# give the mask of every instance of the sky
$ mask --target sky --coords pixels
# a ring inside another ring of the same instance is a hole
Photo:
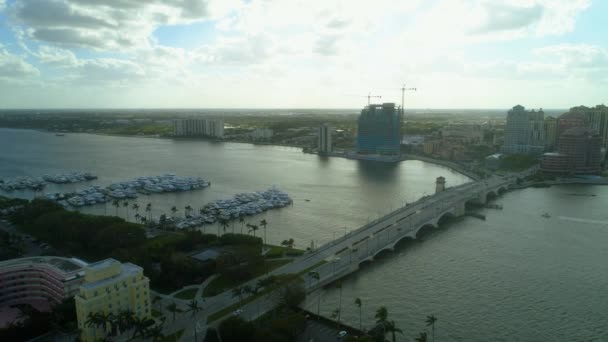
[[[401,86],[418,89],[405,94],[405,108],[509,108],[517,104],[532,108],[567,108],[579,105],[591,106],[608,102],[608,0],[598,0],[272,0],[0,0],[0,108],[358,108],[367,104],[367,93],[382,96],[378,101],[401,103]]]

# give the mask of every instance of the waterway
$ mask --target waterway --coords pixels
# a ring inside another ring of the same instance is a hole
[[[375,310],[382,305],[388,307],[389,315],[405,333],[397,336],[398,341],[411,341],[418,332],[430,329],[424,325],[425,315],[437,315],[436,341],[608,341],[608,261],[608,215],[605,209],[608,198],[608,187],[571,185],[540,189],[527,189],[510,192],[496,200],[504,206],[503,210],[484,210],[487,221],[470,218],[458,220],[388,254],[342,281],[342,319],[354,326],[358,326],[358,311],[353,302],[357,296],[363,300],[363,325],[369,328],[373,323]],[[175,204],[183,214],[183,207],[188,204],[196,208],[212,200],[228,197],[237,192],[261,190],[274,185],[290,193],[295,205],[252,218],[253,223],[263,218],[269,222],[268,239],[274,243],[293,237],[299,247],[307,246],[312,240],[322,243],[402,204],[434,191],[434,181],[437,176],[445,176],[449,185],[458,185],[469,179],[443,167],[418,161],[408,161],[393,165],[336,158],[326,159],[292,148],[229,143],[101,136],[85,134],[68,134],[64,137],[37,131],[0,129],[0,178],[22,175],[36,176],[74,169],[93,172],[101,177],[93,183],[102,185],[143,175],[154,175],[171,172],[184,176],[193,175],[210,179],[211,188],[194,192],[143,196],[138,199],[140,207],[152,202],[154,217],[167,212]],[[327,315],[338,306],[339,290],[331,287],[322,294],[321,312]],[[115,214],[115,207],[102,205],[83,209],[88,212]],[[50,191],[56,189],[79,189],[90,184],[48,186]],[[306,302],[311,310],[316,310],[316,299],[312,297]],[[11,194],[31,198],[33,192]],[[125,217],[127,211],[120,207],[118,214]],[[550,218],[540,216],[546,212]]]
[[[61,138],[52,133],[28,130],[0,129],[0,179],[18,176],[39,176],[72,170],[89,171],[100,177],[97,181],[66,185],[49,185],[43,192],[68,191],[88,187],[94,184],[104,185],[141,176],[159,175],[169,172],[182,176],[200,176],[211,181],[211,187],[201,190],[177,193],[142,195],[137,199],[142,214],[146,203],[152,203],[152,216],[157,217],[163,213],[171,215],[170,207],[175,206],[180,210],[176,215],[183,215],[185,206],[190,205],[196,210],[208,202],[222,198],[229,198],[236,193],[263,190],[275,185],[290,194],[294,201],[292,206],[249,217],[248,222],[257,223],[262,219],[268,220],[267,235],[269,243],[279,243],[285,239],[294,238],[297,247],[306,248],[313,241],[317,245],[328,241],[402,205],[434,191],[436,177],[445,176],[449,185],[458,185],[467,182],[468,178],[445,167],[418,161],[410,161],[393,164],[322,157],[303,153],[298,148],[232,143],[218,143],[203,141],[121,137],[86,134],[67,134]],[[134,210],[121,207],[117,209],[109,203],[79,209],[83,212],[134,217]],[[31,190],[7,194],[31,199],[35,195]],[[238,222],[227,230],[239,231],[243,227]],[[206,229],[211,232],[217,232],[217,224]]]
[[[438,341],[608,341],[608,297],[606,293],[608,277],[608,213],[605,208],[608,201],[608,187],[587,185],[565,185],[542,189],[527,189],[510,192],[495,201],[504,205],[504,210],[483,210],[488,219],[464,218],[448,224],[416,241],[402,246],[342,281],[342,319],[352,326],[359,327],[359,310],[354,304],[354,298],[362,298],[362,326],[370,328],[374,323],[374,313],[380,305],[387,306],[389,316],[405,333],[397,336],[397,341],[412,341],[419,332],[431,330],[425,324],[425,316],[433,314],[438,318],[435,335]],[[339,306],[340,290],[334,285],[321,295],[321,313],[328,316]],[[307,300],[307,307],[314,313],[317,309],[317,298],[313,296]],[[541,217],[546,212],[550,218]]]

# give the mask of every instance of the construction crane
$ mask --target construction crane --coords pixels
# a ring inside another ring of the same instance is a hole
[[[417,91],[417,88],[406,88],[406,86],[404,83],[401,89],[400,87],[400,89],[402,93],[402,97],[401,108],[402,116],[404,113],[404,97],[405,91]]]
[[[371,98],[380,98],[378,99],[382,98],[382,96],[376,95],[371,95],[371,93],[370,91],[366,97],[368,98],[368,107],[371,103]]]

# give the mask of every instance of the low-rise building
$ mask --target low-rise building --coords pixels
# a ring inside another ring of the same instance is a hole
[[[117,315],[122,312],[129,311],[136,317],[141,319],[150,317],[151,311],[149,283],[149,279],[144,276],[142,267],[129,263],[122,263],[113,259],[108,259],[87,265],[85,269],[85,281],[79,288],[79,293],[75,296],[78,327],[81,332],[81,339],[86,342],[99,340],[104,338],[108,332],[103,327],[86,325],[89,315],[97,313],[112,314]]]
[[[261,140],[268,140],[272,138],[274,134],[273,130],[268,128],[255,128],[251,133],[251,138],[256,141]]]
[[[44,256],[40,257],[31,257],[14,259],[0,262],[0,307],[22,304],[28,304],[42,311],[48,311],[55,305],[74,296],[78,291],[79,287],[85,280],[84,268],[87,264],[79,259],[51,256]]]

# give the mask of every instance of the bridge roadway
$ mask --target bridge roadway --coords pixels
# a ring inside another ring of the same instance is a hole
[[[321,287],[358,270],[360,264],[367,261],[372,261],[374,257],[384,250],[392,250],[397,243],[405,238],[415,238],[418,231],[426,226],[436,227],[441,219],[446,216],[461,216],[465,214],[465,206],[467,202],[484,204],[489,196],[496,196],[516,182],[516,176],[505,176],[503,177],[494,177],[449,188],[433,195],[424,197],[375,220],[296,259],[292,262],[271,272],[272,275],[309,273],[303,275],[308,292],[312,292]],[[193,338],[195,324],[205,324],[207,316],[236,303],[238,299],[233,297],[230,290],[202,302],[203,312],[191,318],[184,317],[167,327],[166,332],[186,328],[183,341]],[[243,307],[244,316],[249,319],[255,318],[274,306],[273,302],[267,295]],[[254,286],[259,278],[250,281],[244,285]],[[316,272],[319,276],[318,280],[312,278],[309,272]]]

